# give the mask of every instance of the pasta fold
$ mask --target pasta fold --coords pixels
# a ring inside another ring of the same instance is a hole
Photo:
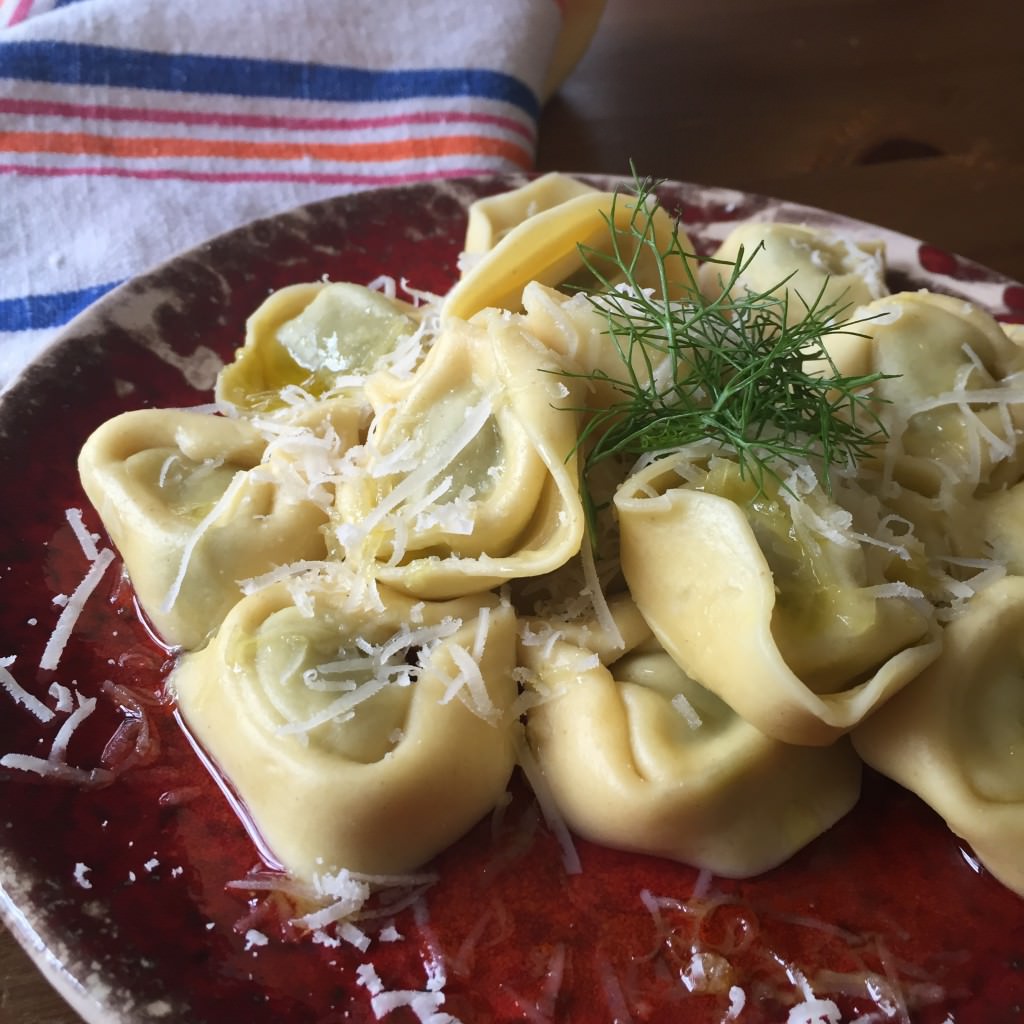
[[[863,543],[820,492],[803,495],[803,504],[786,504],[782,487],[774,499],[740,478],[735,462],[711,459],[709,470],[697,471],[684,454],[657,460],[625,481],[614,498],[621,531],[621,566],[631,594],[660,642],[682,668],[766,734],[788,743],[823,745],[833,742],[895,693],[937,656],[940,645],[930,608],[903,595],[908,588],[870,570]],[[800,477],[794,477],[789,488],[798,488]]]
[[[718,297],[742,251],[744,268],[734,287],[758,293],[789,291],[788,323],[793,324],[803,319],[808,305],[819,299],[822,305],[834,303],[845,308],[847,317],[858,307],[889,293],[885,283],[884,249],[880,244],[859,242],[799,225],[777,222],[748,222],[737,225],[701,267],[699,276],[703,292],[710,298]],[[853,344],[850,353],[855,364],[858,345]]]
[[[623,399],[625,380],[643,385],[664,366],[664,360],[655,363],[650,349],[639,345],[629,346],[615,331],[613,310],[604,311],[580,293],[570,296],[536,282],[530,282],[522,292],[523,313],[521,321],[523,329],[537,338],[554,353],[566,370],[573,374],[583,407],[591,411],[605,408]]]
[[[1017,436],[1024,395],[1016,376],[1022,353],[990,315],[959,299],[929,292],[899,293],[864,307],[865,320],[859,327],[870,344],[870,370],[884,375],[873,388],[878,415],[888,434],[887,444],[861,465],[863,475],[876,478],[875,489],[892,511],[906,520],[927,552],[926,574],[919,574],[919,584],[933,601],[943,603],[960,593],[958,577],[973,571],[973,564],[991,558],[990,529],[1000,536],[1000,551],[1014,545],[999,521],[1008,507],[1005,488],[1016,485],[1024,473],[1024,456]]]
[[[1024,695],[1021,679],[1024,669],[1024,578],[1008,577],[972,597],[963,614],[946,626],[944,650],[939,660],[851,734],[858,753],[870,765],[921,797],[946,820],[952,831],[968,843],[986,868],[1004,884],[1024,897]]]
[[[853,806],[859,796],[860,762],[845,738],[829,748],[791,746],[765,736],[715,696],[688,677],[658,644],[625,622],[621,631],[630,639],[626,652],[610,662],[569,639],[519,648],[541,697],[528,713],[527,737],[560,813],[577,834],[604,845],[672,858],[729,877],[749,877],[779,864],[831,826]]]
[[[595,188],[562,173],[552,172],[534,179],[523,186],[477,200],[470,205],[463,247],[463,252],[472,256],[482,254],[492,249],[512,230],[529,218],[583,195],[598,192]]]
[[[354,601],[344,582],[327,575],[276,583],[246,597],[232,611],[207,649],[183,657],[170,680],[186,725],[240,798],[265,849],[291,873],[302,880],[343,869],[376,873],[399,873],[415,868],[449,845],[495,805],[505,789],[514,764],[513,725],[506,712],[515,696],[515,619],[511,609],[491,597],[443,603],[417,603],[401,595],[383,592],[383,608]]]
[[[657,261],[646,245],[638,244],[638,235],[645,233],[657,246],[666,247],[676,226],[662,207],[639,207],[636,199],[626,194],[586,191],[534,214],[514,226],[489,250],[471,263],[443,301],[442,316],[468,319],[482,309],[495,308],[521,312],[523,288],[533,280],[549,287],[598,284],[579,251],[589,249],[591,262],[614,283],[615,275],[599,254],[609,254],[609,222],[616,228],[620,244],[636,252],[636,276],[640,285],[661,290],[662,280]],[[694,251],[681,228],[677,234],[683,254],[672,253],[663,260],[668,282],[688,287],[691,274],[696,272],[686,257]]]
[[[285,395],[292,388],[316,399],[342,388],[360,387],[365,376],[412,348],[405,358],[415,358],[415,338],[421,322],[421,311],[405,303],[356,284],[315,282],[290,285],[274,291],[247,319],[245,344],[235,352],[235,360],[222,370],[217,380],[216,398],[243,411],[278,412],[288,408]]]
[[[927,498],[938,498],[946,505],[965,501],[1018,479],[1024,469],[1016,442],[1015,418],[1020,416],[1020,388],[1007,379],[1020,367],[1021,352],[989,314],[959,299],[930,292],[897,293],[864,308],[865,321],[859,328],[871,342],[871,371],[885,375],[872,389],[888,431],[887,471],[897,483]]]
[[[380,375],[368,389],[376,412],[369,442],[339,488],[331,525],[332,550],[370,578],[424,599],[439,599],[486,590],[507,579],[544,574],[563,564],[580,549],[584,518],[577,484],[575,415],[565,407],[570,393],[546,350],[495,310],[470,323],[449,321],[417,373],[406,381]]]
[[[82,448],[78,465],[83,487],[123,559],[140,604],[159,636],[169,645],[190,649],[201,645],[241,597],[240,581],[294,560],[323,558],[327,549],[322,533],[333,491],[322,484],[319,490],[303,469],[304,441],[342,448],[356,440],[356,421],[339,414],[330,425],[329,437],[306,431],[296,436],[296,447],[271,446],[252,423],[181,410],[137,410],[117,416],[97,429]]]

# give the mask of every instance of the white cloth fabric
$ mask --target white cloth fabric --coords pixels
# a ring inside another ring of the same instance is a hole
[[[563,17],[557,0],[176,0],[0,0],[0,385],[4,385],[67,320],[112,286],[231,227],[339,192],[444,177],[532,167],[540,99]]]

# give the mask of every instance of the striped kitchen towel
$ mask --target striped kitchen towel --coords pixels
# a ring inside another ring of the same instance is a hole
[[[103,0],[0,0],[0,385],[4,384],[73,315],[114,285],[230,227],[339,192],[437,178],[528,168],[532,165],[540,104],[583,47],[601,5],[591,0]]]

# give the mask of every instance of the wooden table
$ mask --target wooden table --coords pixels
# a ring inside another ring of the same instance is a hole
[[[776,195],[884,225],[977,260],[1024,282],[1024,5],[1014,0],[906,0],[898,4],[880,0],[611,0],[588,53],[542,116],[537,164],[540,169],[625,174],[631,159],[641,173]],[[0,934],[0,1020],[5,1024],[76,1024],[79,1020],[45,984],[11,937]]]
[[[898,4],[877,0],[610,0],[593,45],[541,119],[539,168],[626,174],[631,159],[642,174],[742,189],[819,206],[898,230],[979,261],[1024,281],[1024,5],[1010,0],[907,0]]]

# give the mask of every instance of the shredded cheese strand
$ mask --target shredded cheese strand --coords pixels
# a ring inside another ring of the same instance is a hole
[[[567,874],[579,874],[583,871],[580,858],[567,825],[547,784],[542,771],[526,741],[525,736],[519,735],[517,745],[518,762],[530,785],[541,811],[542,816],[558,842],[562,852],[563,864]]]
[[[601,627],[605,632],[611,650],[624,650],[625,641],[612,614],[603,591],[597,571],[593,549],[589,541],[585,539],[581,547],[580,552],[585,584],[592,602],[596,616]]]
[[[10,672],[9,667],[16,661],[16,656],[0,658],[0,686],[19,704],[44,723],[51,721],[54,717],[54,712],[28,691],[21,686]]]
[[[109,549],[103,549],[98,554],[86,575],[70,597],[61,614],[45,648],[38,666],[44,670],[52,670],[56,669],[75,624],[87,601],[114,559],[114,553]]]
[[[68,508],[65,512],[66,518],[88,562],[94,562],[98,556],[98,550],[93,535],[88,531],[83,522],[81,509],[75,508]]]
[[[0,757],[0,767],[10,768],[36,774],[41,777],[85,787],[103,785],[114,779],[114,773],[105,769],[83,769],[31,755],[13,753]]]
[[[246,481],[246,471],[239,470],[233,477],[224,493],[190,535],[184,546],[177,574],[164,600],[161,610],[165,613],[170,612],[178,597],[188,569],[191,558],[199,541],[209,528],[220,516]]]
[[[71,737],[80,724],[94,712],[97,702],[96,697],[84,698],[76,690],[77,708],[65,719],[53,741],[48,759],[57,762],[64,762]]]
[[[382,499],[359,524],[359,534],[364,537],[370,535],[390,513],[450,465],[485,425],[492,412],[491,401],[485,398],[475,406],[467,408],[464,422],[461,429],[452,436],[446,444],[441,446],[433,458],[424,462],[419,468],[408,475]]]

